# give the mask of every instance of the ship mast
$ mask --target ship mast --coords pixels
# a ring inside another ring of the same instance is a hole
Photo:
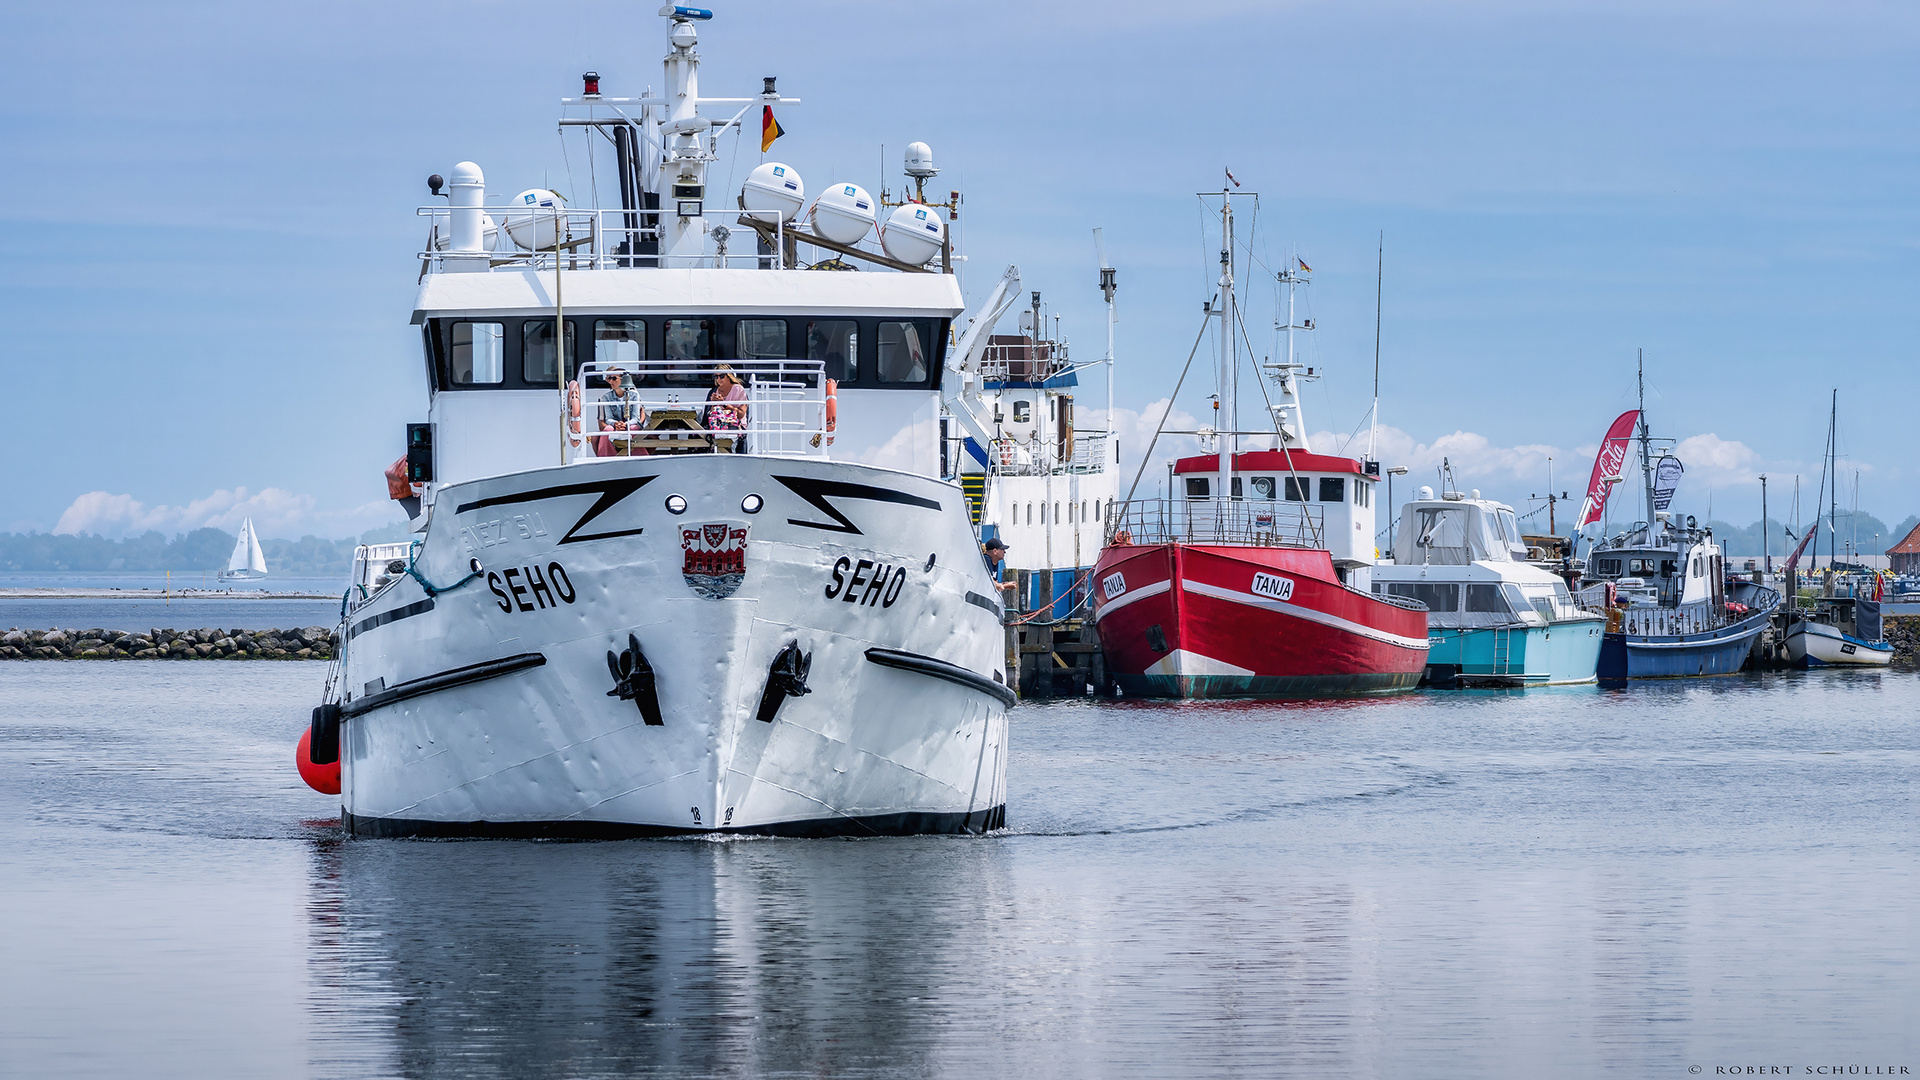
[[[1645,503],[1648,542],[1652,543],[1655,537],[1654,476],[1650,458],[1650,435],[1645,408],[1644,375],[1644,350],[1640,348],[1637,352],[1638,376],[1638,406]]]
[[[1233,332],[1235,305],[1232,267],[1233,229],[1231,194],[1223,184],[1221,272],[1219,281],[1220,301],[1219,312],[1221,337],[1218,415],[1214,424],[1219,435],[1218,482],[1216,494],[1222,501],[1231,497],[1231,478],[1238,437],[1236,415],[1237,352]],[[1224,515],[1227,505],[1224,501],[1215,503]]]

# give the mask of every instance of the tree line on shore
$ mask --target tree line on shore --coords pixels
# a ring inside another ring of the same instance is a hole
[[[237,534],[216,528],[203,528],[169,537],[152,530],[140,536],[116,539],[89,534],[0,533],[0,570],[33,571],[214,571],[224,568],[236,544]],[[330,540],[310,535],[295,540],[267,539],[260,541],[271,573],[287,575],[346,575],[355,545],[404,541],[409,537],[403,525],[394,524],[351,537]]]

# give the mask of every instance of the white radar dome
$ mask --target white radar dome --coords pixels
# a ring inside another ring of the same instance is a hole
[[[743,207],[754,218],[771,223],[775,221],[793,221],[805,204],[805,187],[801,176],[789,166],[778,162],[766,162],[754,169],[745,182],[741,194]]]
[[[854,184],[836,184],[829,187],[816,201],[810,212],[810,220],[816,233],[829,240],[848,245],[857,244],[875,224],[873,201],[865,190]]]
[[[885,253],[898,261],[916,266],[924,265],[940,253],[945,237],[945,226],[936,209],[924,205],[909,203],[895,209],[880,230],[880,242]]]
[[[937,174],[939,170],[934,166],[930,147],[926,143],[917,141],[909,144],[905,151],[904,170],[911,177],[929,178]]]
[[[513,198],[505,226],[508,236],[517,247],[523,250],[552,250],[555,245],[556,226],[563,232],[562,241],[571,239],[564,207],[564,199],[548,189],[528,189]],[[559,210],[557,223],[555,210]]]

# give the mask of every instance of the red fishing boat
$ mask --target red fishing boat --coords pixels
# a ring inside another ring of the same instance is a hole
[[[1311,452],[1301,416],[1297,382],[1311,370],[1295,363],[1291,336],[1312,326],[1294,323],[1291,288],[1306,281],[1304,262],[1278,275],[1289,289],[1285,360],[1261,365],[1274,384],[1268,397],[1271,431],[1236,431],[1234,332],[1221,333],[1219,430],[1199,433],[1218,442],[1220,452],[1182,458],[1170,470],[1168,499],[1129,500],[1110,517],[1109,540],[1093,572],[1095,616],[1108,671],[1123,694],[1171,697],[1310,697],[1405,690],[1419,684],[1428,655],[1427,608],[1416,601],[1371,593],[1379,462]],[[1221,305],[1208,316],[1234,321],[1231,200],[1223,191]],[[1241,435],[1277,442],[1277,448],[1236,452]]]

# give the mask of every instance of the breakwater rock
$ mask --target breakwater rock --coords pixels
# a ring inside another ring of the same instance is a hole
[[[29,630],[14,628],[0,636],[0,659],[273,659],[300,660],[332,658],[338,643],[332,630],[317,626],[290,630],[228,630],[213,628],[184,630],[154,628],[144,633],[101,629],[73,630],[69,629]]]
[[[1912,660],[1920,656],[1920,616],[1905,615],[1901,616],[1885,616],[1883,624],[1884,637],[1894,648],[1895,659]]]

